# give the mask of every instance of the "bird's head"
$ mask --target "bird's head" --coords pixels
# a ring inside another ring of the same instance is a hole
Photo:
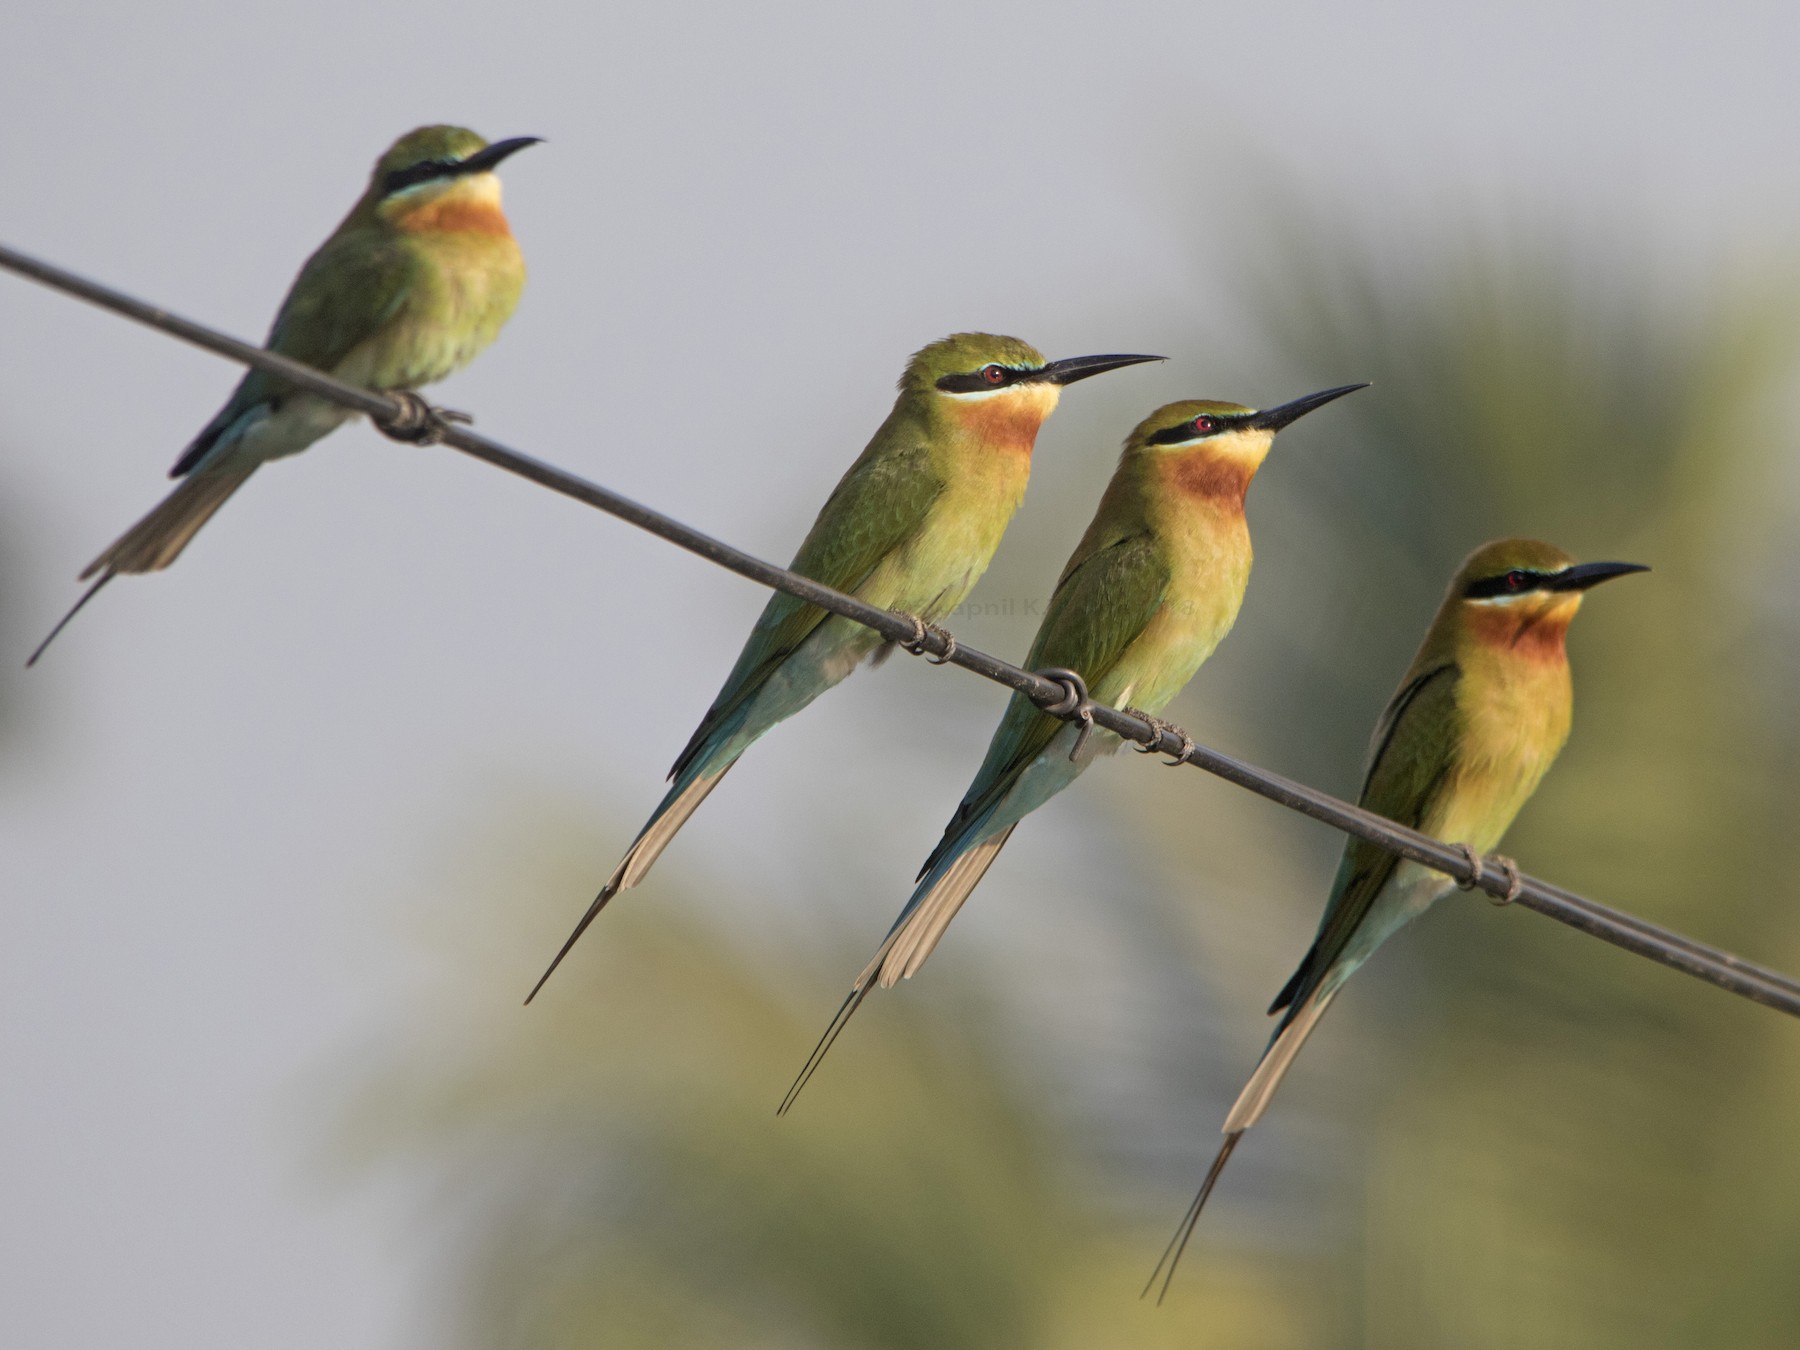
[[[365,199],[377,218],[400,229],[505,229],[499,180],[494,171],[502,161],[541,138],[518,137],[491,144],[471,130],[445,124],[417,128],[398,139],[376,162]]]
[[[1570,555],[1550,544],[1531,539],[1506,539],[1482,545],[1467,558],[1451,582],[1444,606],[1471,638],[1490,646],[1560,652],[1564,634],[1588,588],[1626,574],[1650,570],[1643,564],[1615,562],[1577,563]]]
[[[1207,497],[1235,497],[1240,501],[1269,450],[1277,432],[1310,411],[1367,385],[1354,384],[1321,391],[1268,409],[1258,410],[1234,403],[1211,400],[1186,400],[1164,405],[1142,421],[1127,439],[1124,456],[1162,467],[1174,485],[1191,494]]]
[[[1138,363],[1166,359],[1147,355],[1097,355],[1049,361],[1035,348],[1015,338],[979,333],[959,333],[930,344],[912,356],[900,381],[901,393],[923,399],[938,413],[978,435],[983,442],[1030,452],[1039,428],[1056,406],[1063,387],[1094,375]]]

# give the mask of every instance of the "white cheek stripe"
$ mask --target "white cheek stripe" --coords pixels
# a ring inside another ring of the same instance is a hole
[[[1003,395],[1024,393],[1028,387],[1016,383],[992,388],[969,391],[937,391],[946,397],[967,401],[984,400]]]
[[[1562,592],[1548,591],[1542,588],[1535,588],[1531,590],[1488,597],[1464,597],[1466,603],[1491,607],[1509,606],[1529,600],[1543,600],[1548,597],[1551,603],[1579,598],[1580,592]]]
[[[501,198],[501,185],[498,176],[490,170],[478,173],[445,178],[428,179],[385,196],[382,200],[386,202],[409,200],[427,195],[434,196],[461,195],[476,201],[486,201],[498,204]]]

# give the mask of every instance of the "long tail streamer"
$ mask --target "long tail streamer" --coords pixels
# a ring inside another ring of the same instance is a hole
[[[1140,1296],[1147,1297],[1162,1275],[1161,1287],[1155,1301],[1160,1306],[1166,1297],[1177,1266],[1195,1229],[1204,1206],[1229,1157],[1242,1136],[1242,1130],[1227,1135],[1202,1185],[1158,1262]]]

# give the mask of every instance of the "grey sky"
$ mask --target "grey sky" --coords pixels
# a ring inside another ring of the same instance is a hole
[[[433,119],[550,140],[506,165],[507,204],[533,273],[523,306],[499,345],[440,394],[496,435],[783,560],[829,485],[883,415],[905,354],[953,328],[1013,331],[1055,355],[1145,348],[1175,315],[1205,310],[1222,262],[1188,209],[1198,189],[1227,219],[1237,183],[1264,160],[1320,201],[1370,217],[1497,212],[1591,230],[1625,222],[1702,257],[1785,244],[1799,218],[1793,4],[966,4],[885,6],[172,3],[13,7],[0,57],[0,238],[244,335],[260,336],[299,262],[333,226],[394,134]],[[750,587],[658,543],[446,452],[395,447],[357,427],[258,477],[169,574],[113,585],[20,686],[25,730],[0,781],[0,1197],[0,1345],[388,1347],[416,1323],[403,1194],[321,1197],[307,1170],[308,1081],[389,998],[412,941],[370,906],[445,876],[444,852],[488,793],[548,782],[594,803],[597,877],[623,845],[761,603]],[[0,486],[22,531],[24,622],[0,659],[15,663],[76,593],[73,574],[164,491],[163,472],[236,378],[221,361],[0,276]],[[726,854],[766,873],[805,842],[784,806],[829,812],[841,784],[810,771],[849,728],[934,737],[939,752],[991,716],[996,696],[942,677],[953,723],[921,734],[862,677],[757,752],[758,790],[724,790],[682,843],[693,875]],[[1222,390],[1183,360],[1074,389],[1040,442],[1037,474],[1099,485],[1124,430],[1158,400],[1197,393],[1258,400],[1299,391]],[[968,769],[930,768],[874,865],[904,880]]]

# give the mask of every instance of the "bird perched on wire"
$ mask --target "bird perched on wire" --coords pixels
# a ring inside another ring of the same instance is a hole
[[[377,161],[366,190],[327,241],[307,260],[278,312],[266,344],[270,349],[367,389],[401,395],[407,414],[383,429],[401,439],[429,441],[445,417],[409,392],[450,375],[492,342],[517,305],[526,275],[522,258],[502,209],[498,165],[539,138],[521,137],[490,144],[471,130],[443,125],[418,128],[401,137]],[[27,660],[32,665],[71,618],[117,574],[158,571],[171,565],[203,525],[264,462],[300,452],[357,414],[344,406],[285,385],[279,378],[254,369],[247,372],[225,405],[188,446],[170,472],[181,484],[86,568],[79,579],[98,578]]]
[[[1132,431],[1093,520],[1061,574],[1026,662],[1029,669],[1059,668],[1078,698],[1132,711],[1152,722],[1232,628],[1247,585],[1253,553],[1243,507],[1247,490],[1279,430],[1305,414],[1366,385],[1331,388],[1260,412],[1234,403],[1201,400],[1172,403],[1149,415]],[[915,891],[877,952],[857,980],[779,1109],[785,1112],[869,992],[915,974],[1021,820],[1074,781],[1102,748],[1115,749],[1120,739],[1110,732],[1050,717],[1022,693],[1014,693],[973,782],[918,877]]]
[[[1359,801],[1361,807],[1461,848],[1470,860],[1472,879],[1464,883],[1356,837],[1348,839],[1320,926],[1308,953],[1268,1010],[1282,1015],[1267,1048],[1225,1121],[1223,1144],[1151,1281],[1167,1266],[1169,1277],[1218,1177],[1241,1136],[1261,1118],[1299,1050],[1342,985],[1387,938],[1458,884],[1470,885],[1563,747],[1571,726],[1572,690],[1565,635],[1587,589],[1612,578],[1649,569],[1636,563],[1580,563],[1549,543],[1511,538],[1477,548],[1458,569],[1417,654],[1377,725]],[[1518,872],[1509,859],[1496,859],[1517,892]]]
[[[1048,361],[1033,347],[1012,337],[963,332],[932,343],[913,355],[901,376],[893,409],[827,500],[790,565],[792,570],[876,605],[915,616],[919,637],[962,602],[987,567],[1026,489],[1036,436],[1068,384],[1123,367],[1164,358],[1144,355],[1095,355]],[[779,722],[797,713],[883,646],[877,632],[781,592],[767,603],[726,682],[673,767],[666,795],[526,1000],[528,1004],[608,901],[620,891],[638,884],[679,829],[749,746]]]

